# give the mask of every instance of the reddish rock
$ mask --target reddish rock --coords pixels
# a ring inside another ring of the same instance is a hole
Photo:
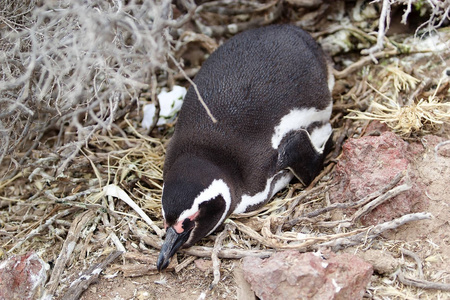
[[[365,130],[365,135],[373,136],[380,135],[384,132],[385,132],[389,131],[389,127],[384,123],[375,120],[371,122],[368,125]]]
[[[252,289],[258,297],[264,300],[273,299],[318,299],[322,300],[331,299],[361,299],[370,280],[373,271],[372,266],[356,256],[348,254],[337,255],[331,252],[327,260],[315,253],[300,253],[296,251],[286,251],[276,253],[271,257],[265,260],[253,257],[247,257],[243,259],[243,267],[245,279],[250,283]]]
[[[204,272],[208,272],[208,274],[211,270],[212,272],[213,264],[211,260],[200,259],[196,259],[194,262],[195,266],[201,271]]]
[[[404,172],[408,175],[399,183],[404,183],[407,176],[412,183],[412,189],[400,194],[384,203],[376,208],[370,213],[362,218],[362,222],[366,225],[373,225],[388,221],[423,208],[424,197],[421,197],[421,189],[418,183],[414,182],[415,178],[414,171],[410,166],[410,159],[412,156],[408,151],[408,144],[392,132],[387,131],[378,136],[366,136],[356,139],[349,139],[344,143],[341,157],[336,167],[335,177],[338,184],[330,194],[330,198],[331,202],[341,202],[356,201],[376,191],[381,189],[390,183],[398,173]]]
[[[11,257],[0,263],[0,300],[17,299],[39,299],[42,292],[42,288],[47,278],[48,265],[34,252],[31,252],[24,255]]]

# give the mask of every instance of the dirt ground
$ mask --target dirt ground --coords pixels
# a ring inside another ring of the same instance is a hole
[[[209,287],[213,280],[212,271],[206,272],[197,269],[193,263],[176,275],[174,272],[165,272],[161,274],[150,275],[134,278],[125,278],[119,274],[115,278],[109,279],[102,279],[96,284],[92,285],[83,295],[81,299],[91,300],[96,299],[166,299],[170,300],[181,299],[206,299],[237,299],[237,284],[234,278],[233,270],[240,263],[236,261],[234,262],[225,262],[221,269],[222,273],[222,278],[218,286],[211,291]]]

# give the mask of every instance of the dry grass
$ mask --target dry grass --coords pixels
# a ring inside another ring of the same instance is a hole
[[[366,111],[348,110],[355,114],[346,117],[357,120],[377,120],[388,125],[395,132],[403,136],[409,137],[412,134],[428,133],[437,132],[443,124],[450,122],[450,102],[448,102],[448,93],[445,88],[442,91],[442,97],[437,97],[437,92],[440,91],[443,81],[448,84],[449,79],[444,77],[440,79],[433,93],[425,99],[416,100],[412,99],[405,104],[401,104],[402,92],[413,90],[414,91],[419,80],[401,70],[395,66],[387,66],[378,78],[386,78],[382,84],[383,89],[389,91],[393,91],[393,96],[389,97],[369,84],[369,87],[377,93],[370,105],[370,108]],[[413,95],[418,93],[416,91]]]

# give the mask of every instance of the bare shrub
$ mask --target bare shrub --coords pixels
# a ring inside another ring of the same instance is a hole
[[[44,132],[54,128],[59,134],[52,145],[67,159],[73,157],[94,131],[100,128],[108,129],[114,126],[115,113],[120,106],[125,106],[137,99],[141,91],[150,87],[151,75],[168,69],[166,56],[169,51],[170,39],[168,28],[177,24],[171,20],[171,1],[163,0],[131,1],[127,3],[120,1],[19,1],[1,0],[1,16],[0,63],[0,132],[1,136],[0,163],[6,156],[13,162],[19,158],[23,159],[17,165],[21,164],[33,148],[37,146]],[[74,127],[77,137],[63,140],[65,129],[69,126]],[[16,156],[20,152],[25,152],[25,155]]]

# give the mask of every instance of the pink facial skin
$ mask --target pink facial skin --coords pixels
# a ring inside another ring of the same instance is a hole
[[[183,225],[184,220],[181,220],[177,222],[173,227],[177,233],[181,233],[184,232]],[[192,221],[194,221],[197,216],[198,216],[199,212],[197,210],[197,212],[188,218]],[[165,223],[165,227],[167,230],[167,226]]]

